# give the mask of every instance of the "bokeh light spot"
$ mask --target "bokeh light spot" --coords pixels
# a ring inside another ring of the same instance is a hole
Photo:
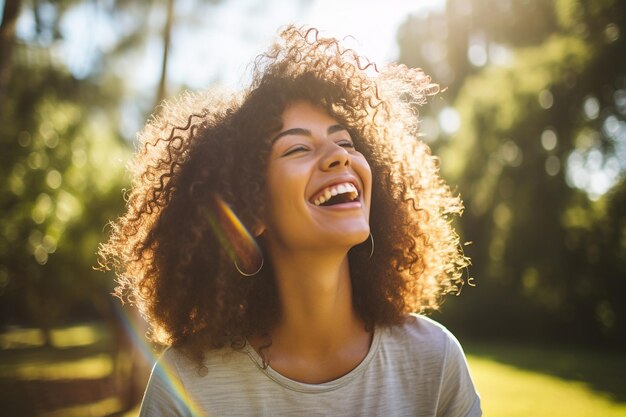
[[[41,265],[45,265],[47,263],[48,259],[48,254],[46,250],[41,246],[37,246],[39,247],[36,247],[33,254],[35,259],[37,263]]]
[[[56,210],[55,214],[58,219],[63,222],[66,222],[73,218],[77,218],[81,214],[82,210],[82,206],[80,201],[73,195],[63,190],[58,192],[56,204]]]
[[[439,114],[439,123],[443,132],[449,135],[456,133],[459,129],[461,124],[461,120],[457,110],[451,107],[444,107]]]
[[[38,224],[43,223],[50,213],[52,209],[53,202],[49,195],[45,193],[41,193],[38,197],[32,210],[31,216],[34,222]]]
[[[602,127],[607,136],[611,137],[615,137],[619,131],[621,127],[621,126],[620,122],[615,115],[610,115],[605,119]]]
[[[529,294],[533,292],[537,287],[539,283],[540,277],[539,273],[536,268],[530,267],[525,270],[522,279],[522,285],[525,293]]]
[[[481,33],[476,33],[470,36],[469,44],[467,52],[468,59],[471,64],[476,67],[481,67],[487,64],[488,57],[486,41],[484,35]]]
[[[49,187],[53,189],[57,189],[61,186],[62,182],[62,176],[59,171],[55,170],[50,170],[52,171],[49,171],[46,177],[46,182]]]
[[[46,252],[50,254],[55,252],[57,247],[57,242],[55,238],[50,235],[47,235],[43,237],[41,245],[46,251]]]
[[[31,254],[32,253],[33,253],[35,248],[41,244],[43,237],[43,236],[42,232],[36,229],[31,231],[28,238],[28,242]]]
[[[24,179],[23,181],[26,171],[25,167],[21,164],[17,163],[14,167],[8,181],[9,188],[15,195],[19,196],[23,194],[25,188]]]
[[[547,151],[551,151],[555,149],[558,141],[556,133],[552,128],[547,128],[542,132],[541,137],[541,144],[543,148]]]
[[[510,66],[513,62],[513,55],[510,49],[504,45],[499,44],[491,42],[488,48],[488,53],[489,61],[494,64],[502,66]]]
[[[46,154],[41,152],[35,152],[30,153],[27,159],[28,166],[32,169],[45,169],[48,164],[48,158]]]
[[[551,176],[555,176],[556,175],[560,172],[561,166],[560,160],[557,156],[553,155],[551,155],[546,159],[545,164],[545,169],[547,174]]]
[[[502,157],[505,162],[511,166],[516,167],[521,165],[523,158],[522,152],[518,145],[514,141],[510,140],[506,140],[501,146],[500,151]]]
[[[45,146],[51,149],[53,149],[57,147],[59,143],[59,138],[58,133],[54,132],[44,138],[44,142]]]
[[[620,35],[620,31],[619,26],[613,23],[608,23],[610,24],[607,24],[604,31],[605,39],[608,43],[618,40]]]
[[[614,92],[614,101],[617,109],[620,114],[625,115],[626,115],[626,89],[619,89]]]
[[[502,260],[503,255],[505,247],[504,243],[500,237],[494,237],[490,243],[489,248],[489,254],[491,259],[496,262]]]
[[[510,208],[506,204],[500,203],[496,207],[493,213],[493,218],[496,225],[502,229],[506,228],[509,224],[512,218],[512,213]]]
[[[585,118],[589,120],[594,120],[599,116],[600,104],[597,98],[593,96],[588,96],[584,99],[583,106],[583,110]]]
[[[595,311],[597,320],[606,328],[610,328],[614,325],[615,321],[615,313],[610,303],[605,300],[597,304]]]
[[[540,106],[544,109],[548,109],[552,107],[554,102],[554,98],[552,93],[549,90],[545,89],[541,90],[539,94],[538,99]]]
[[[18,138],[18,144],[23,147],[27,147],[30,145],[31,141],[31,136],[29,132],[27,131],[23,131],[19,133]]]

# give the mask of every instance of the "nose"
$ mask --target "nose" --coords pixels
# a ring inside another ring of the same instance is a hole
[[[342,147],[337,144],[333,143],[329,147],[321,161],[321,168],[326,171],[350,166],[350,155],[346,149]]]

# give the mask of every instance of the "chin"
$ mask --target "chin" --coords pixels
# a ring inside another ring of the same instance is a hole
[[[340,243],[344,243],[348,247],[352,247],[362,243],[368,239],[370,232],[369,226],[365,228],[361,227],[356,229],[340,230],[335,231],[329,239],[330,240]]]

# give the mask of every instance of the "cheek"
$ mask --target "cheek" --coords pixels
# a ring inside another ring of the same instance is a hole
[[[371,211],[372,189],[373,185],[372,180],[372,173],[368,163],[364,159],[360,175],[362,179],[365,193],[365,203],[367,208],[368,218]]]
[[[372,182],[372,174],[370,166],[363,157],[358,164],[358,170],[357,174],[361,177],[364,187],[370,192],[367,194],[371,194]]]
[[[281,194],[279,191],[281,189],[281,185],[278,180],[278,176],[271,174],[273,173],[268,173],[267,181],[266,198],[266,205],[270,211],[270,213],[280,206],[280,202]]]
[[[267,172],[267,204],[271,209],[280,210],[286,210],[296,205],[302,200],[306,184],[306,177],[303,169],[298,169],[298,167],[280,166],[271,168]]]

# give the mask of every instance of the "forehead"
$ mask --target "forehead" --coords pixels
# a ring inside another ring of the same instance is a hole
[[[286,107],[281,116],[283,130],[293,127],[305,127],[318,124],[325,125],[330,125],[337,124],[337,120],[331,116],[322,108],[305,101],[297,101],[292,103],[291,103]]]

